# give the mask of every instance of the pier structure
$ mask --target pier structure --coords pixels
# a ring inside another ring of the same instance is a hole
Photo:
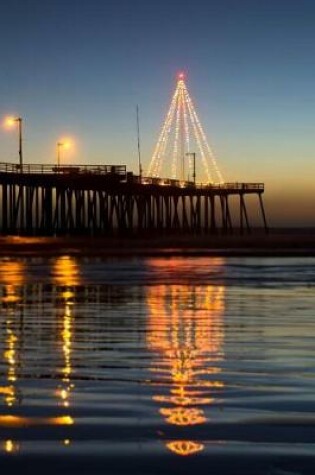
[[[267,222],[263,203],[264,183],[239,183],[199,184],[194,182],[150,177],[139,177],[127,171],[125,165],[72,165],[61,167],[53,165],[37,165],[24,164],[22,171],[18,165],[0,162],[0,233],[4,235],[13,235],[20,234],[32,236],[59,235],[137,235],[155,233],[184,233],[188,234],[213,233],[250,232],[251,228],[247,200],[251,194],[257,197],[257,212],[260,216],[262,227],[267,231]]]
[[[57,165],[39,164],[24,164],[22,158],[22,121],[20,117],[10,119],[10,124],[18,122],[20,127],[19,144],[20,164],[0,163],[0,233],[10,235],[21,234],[33,236],[50,235],[140,235],[156,233],[184,233],[188,234],[221,232],[225,234],[238,230],[242,233],[251,231],[250,215],[247,204],[250,195],[258,198],[255,210],[259,212],[262,226],[267,232],[267,224],[263,202],[264,184],[226,182],[206,136],[192,99],[186,86],[184,73],[180,73],[177,78],[176,87],[147,170],[143,176],[140,152],[139,116],[137,107],[139,177],[128,171],[125,165],[60,165],[60,147],[67,145],[64,141],[57,143]]]

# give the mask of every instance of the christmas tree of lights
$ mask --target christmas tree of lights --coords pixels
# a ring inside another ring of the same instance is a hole
[[[208,141],[185,83],[185,77],[183,73],[179,73],[178,77],[176,89],[171,101],[169,109],[164,122],[148,168],[147,176],[152,177],[161,177],[170,174],[171,178],[191,181],[198,170],[198,177],[202,177],[207,183],[223,183],[224,179],[218,167],[216,159]]]

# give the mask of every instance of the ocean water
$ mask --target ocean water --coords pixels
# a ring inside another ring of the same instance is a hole
[[[1,258],[0,266],[0,473],[113,474],[233,474],[274,475],[315,474],[315,258],[180,258],[86,259],[66,256],[49,258]]]

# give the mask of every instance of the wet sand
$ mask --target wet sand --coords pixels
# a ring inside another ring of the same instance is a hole
[[[177,257],[173,258],[137,257],[126,258],[50,256],[20,256],[0,259],[0,404],[0,473],[10,473],[98,475],[183,475],[315,475],[315,357],[314,352],[315,258],[273,258]]]
[[[104,237],[93,237],[89,236],[81,237],[34,237],[14,236],[0,237],[0,256],[15,255],[59,255],[64,254],[76,256],[151,256],[179,255],[196,256],[200,255],[219,256],[304,256],[315,256],[315,229],[308,229],[272,230],[267,234],[261,231],[255,231],[250,234],[210,235],[163,235],[159,236],[153,235],[120,237],[116,236]]]

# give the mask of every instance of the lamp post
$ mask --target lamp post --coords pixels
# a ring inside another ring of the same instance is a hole
[[[193,159],[193,176],[192,174],[194,184],[196,184],[196,153],[194,152],[189,152],[185,154],[187,155],[185,156],[192,157]]]
[[[57,146],[57,165],[58,169],[60,168],[61,154],[61,149],[65,149],[66,150],[70,149],[72,145],[72,141],[69,139],[63,139],[62,141],[58,141]]]
[[[17,122],[18,126],[19,144],[19,165],[20,171],[22,174],[23,170],[23,148],[22,143],[23,145],[22,132],[22,127],[23,119],[20,117],[7,117],[5,120],[5,126],[8,128],[12,128]]]
[[[63,143],[62,142],[58,142],[57,145],[57,166],[59,170],[60,165],[60,161],[61,149],[63,145]]]

